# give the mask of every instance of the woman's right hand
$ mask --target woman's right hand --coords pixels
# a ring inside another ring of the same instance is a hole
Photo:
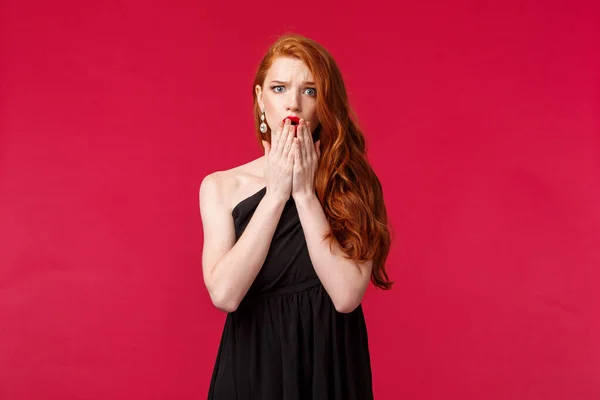
[[[283,121],[279,122],[275,131],[271,133],[271,143],[263,140],[262,142],[265,149],[265,166],[264,175],[266,182],[267,194],[281,201],[287,201],[291,195],[294,160],[293,143],[295,127],[291,125],[290,120],[286,118],[284,123]]]

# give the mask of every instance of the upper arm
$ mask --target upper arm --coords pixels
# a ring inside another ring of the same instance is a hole
[[[199,191],[199,204],[204,236],[202,254],[202,267],[204,280],[210,292],[210,278],[217,262],[234,246],[236,238],[233,218],[225,199],[225,191],[216,172],[206,176],[201,183]]]

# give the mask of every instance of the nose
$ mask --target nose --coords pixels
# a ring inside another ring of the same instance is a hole
[[[298,112],[300,103],[299,98],[299,94],[294,91],[289,90],[287,98],[286,100],[287,102],[287,110],[291,112]]]

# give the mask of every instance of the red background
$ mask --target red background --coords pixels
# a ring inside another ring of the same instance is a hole
[[[237,5],[186,1],[54,2],[3,0],[0,13],[0,399],[205,399],[225,315],[210,304],[201,276],[202,229],[198,209],[198,185],[207,173],[236,166],[261,155],[253,134],[251,83],[258,61],[277,35],[291,30],[311,37],[329,49],[343,71],[350,97],[369,142],[369,157],[381,180],[395,237],[387,268],[397,284],[390,293],[369,288],[363,303],[369,329],[376,399],[600,399],[600,257],[599,12],[593,2],[545,1],[400,2],[392,6],[374,2],[350,4],[258,2]]]

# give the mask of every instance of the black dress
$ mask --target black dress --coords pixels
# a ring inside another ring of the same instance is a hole
[[[209,390],[208,400],[362,400],[373,399],[371,370],[366,326],[361,305],[349,314],[338,313],[318,278],[310,260],[304,235],[293,198],[289,198],[284,208],[265,261],[258,275],[237,310],[227,315]],[[265,188],[240,202],[232,211],[235,223],[236,241],[241,236],[256,208],[266,192]]]

